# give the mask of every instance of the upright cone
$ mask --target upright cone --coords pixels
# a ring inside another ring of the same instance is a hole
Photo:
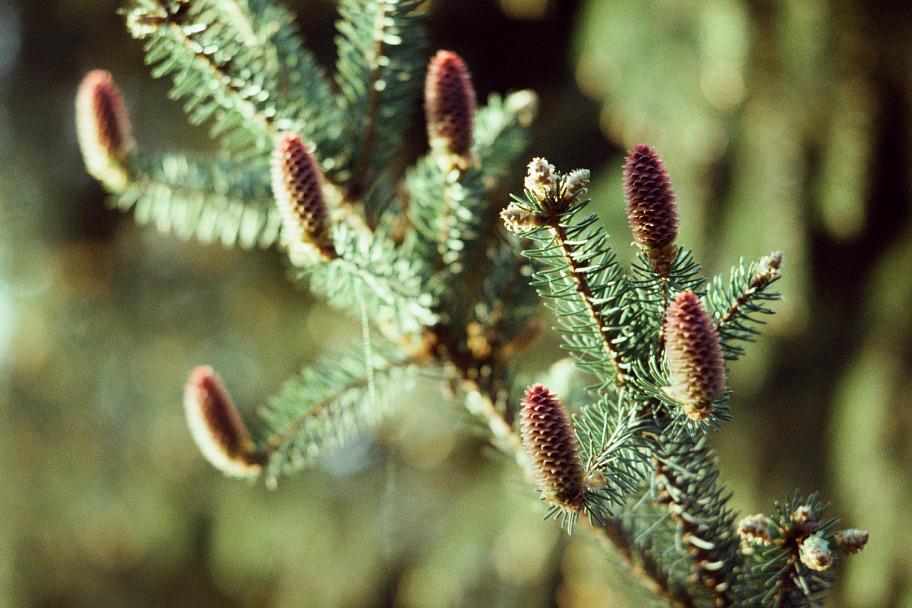
[[[328,210],[323,193],[323,177],[316,160],[300,136],[296,133],[286,132],[278,137],[273,155],[271,168],[273,193],[283,220],[283,235],[289,247],[289,253],[294,257],[296,245],[304,243],[315,249],[324,260],[336,258],[336,252],[329,234],[330,223]]]
[[[222,384],[220,379],[208,365],[193,369],[186,386],[184,400],[185,412],[192,437],[203,455],[215,468],[230,476],[239,477],[249,477],[258,475],[262,469],[258,460],[255,446],[251,440],[247,428]]]
[[[425,106],[429,143],[432,149],[443,150],[462,157],[469,157],[473,143],[474,120],[476,108],[476,95],[467,67],[458,54],[449,51],[441,50],[431,59],[427,70],[425,84]]]
[[[630,227],[637,245],[643,250],[654,270],[666,277],[677,252],[677,247],[674,242],[678,234],[679,222],[675,197],[667,170],[655,150],[649,146],[640,144],[629,153],[624,169],[625,196],[627,201],[626,210]]]
[[[76,101],[76,124],[79,144],[88,172],[111,190],[117,192],[122,191],[126,187],[127,177],[125,162],[133,146],[131,135],[131,123],[120,91],[109,72],[102,70],[93,70],[85,76],[78,90]]]
[[[543,496],[566,512],[579,512],[584,503],[584,472],[579,453],[579,447],[570,422],[560,401],[542,384],[527,387],[526,395],[522,401],[521,422],[522,443],[531,461],[536,479]]]
[[[669,367],[671,385],[667,392],[684,406],[686,415],[695,420],[702,420],[711,414],[715,402],[725,394],[725,369],[718,335],[712,320],[692,290],[679,293],[667,312],[664,328],[665,354]]]

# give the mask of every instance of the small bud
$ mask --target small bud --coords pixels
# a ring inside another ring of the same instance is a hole
[[[507,230],[513,232],[527,232],[541,225],[541,218],[534,213],[531,209],[524,205],[512,201],[508,206],[499,213]]]
[[[803,505],[796,508],[792,515],[792,519],[802,531],[809,534],[814,532],[819,528],[819,524],[812,515],[810,507],[806,505]]]
[[[556,198],[559,181],[559,177],[556,172],[554,165],[549,164],[547,160],[540,157],[536,157],[528,164],[526,176],[524,182],[525,189],[531,192],[537,201],[544,203],[548,198]]]
[[[441,50],[431,59],[427,70],[425,84],[425,108],[429,142],[432,149],[443,150],[465,157],[469,156],[473,142],[473,134],[476,105],[476,96],[467,67],[458,54],[449,51]]]
[[[771,530],[769,518],[761,514],[747,516],[738,523],[738,532],[743,541],[753,544],[770,545],[772,541],[771,538]]]
[[[833,563],[835,559],[835,555],[826,539],[819,534],[815,534],[806,538],[799,546],[799,558],[804,565],[816,571],[823,571],[828,569]]]
[[[272,160],[272,184],[274,196],[283,220],[283,233],[292,253],[296,244],[305,243],[315,248],[325,261],[337,257],[329,233],[330,224],[328,211],[323,192],[323,177],[316,160],[298,134],[287,132],[278,137]]]
[[[856,529],[846,529],[835,534],[833,539],[839,551],[843,555],[849,555],[857,553],[865,547],[869,538],[869,532]]]
[[[522,443],[530,459],[537,482],[544,498],[561,507],[564,512],[573,513],[580,510],[584,502],[584,474],[579,455],[579,447],[570,422],[560,401],[542,384],[527,387],[526,394],[522,401],[521,422]]]
[[[713,403],[725,394],[725,372],[719,340],[714,323],[694,293],[687,291],[679,293],[667,312],[664,328],[665,354],[668,364],[671,385],[666,391],[684,406],[686,415],[697,422],[707,417],[714,409]]]
[[[597,491],[607,487],[607,480],[603,472],[597,469],[589,471],[584,477],[583,482],[586,488]]]
[[[590,172],[586,169],[577,169],[568,174],[564,179],[563,186],[562,199],[570,203],[585,193],[590,182]]]
[[[629,153],[624,169],[625,194],[627,201],[626,210],[630,227],[637,245],[643,249],[653,268],[661,275],[667,276],[672,262],[677,252],[674,242],[677,237],[679,222],[675,197],[667,170],[655,150],[649,146],[640,144]]]
[[[754,269],[753,284],[765,284],[770,282],[779,276],[783,257],[783,253],[778,251],[762,258],[755,264]]]
[[[80,85],[76,100],[76,121],[78,140],[87,170],[94,177],[114,191],[121,191],[126,187],[127,173],[124,164],[132,147],[130,120],[120,91],[109,72],[102,70],[94,70],[87,74]]]
[[[511,94],[506,98],[505,103],[506,108],[516,116],[520,126],[529,127],[537,114],[539,103],[537,94],[533,91],[529,90],[521,90]]]
[[[218,377],[209,366],[200,366],[192,371],[185,389],[184,402],[185,412],[192,437],[203,455],[215,468],[230,476],[239,477],[249,477],[258,475],[261,470],[255,446],[251,440],[247,428]]]

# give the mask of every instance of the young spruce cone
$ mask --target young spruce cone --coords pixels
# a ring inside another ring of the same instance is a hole
[[[425,108],[429,142],[432,149],[441,149],[462,157],[468,157],[473,143],[473,133],[476,104],[476,95],[466,65],[456,53],[440,50],[431,60],[427,70],[425,84]]]
[[[87,170],[94,177],[114,191],[121,191],[126,187],[127,177],[124,163],[132,147],[131,124],[120,91],[109,72],[102,70],[93,70],[85,76],[79,88],[76,100],[76,121],[78,140]]]
[[[230,476],[239,477],[249,477],[259,475],[261,468],[255,446],[250,437],[246,426],[227,393],[223,387],[220,379],[209,366],[200,366],[192,371],[185,389],[184,402],[185,412],[192,437],[205,458],[217,469]]]
[[[655,150],[649,146],[641,144],[636,146],[629,154],[624,169],[625,196],[627,201],[626,210],[630,227],[637,245],[642,248],[654,270],[666,277],[677,252],[677,247],[674,242],[678,234],[679,222],[675,197],[667,170]]]
[[[721,398],[725,390],[725,371],[719,339],[713,321],[693,292],[680,292],[667,311],[664,329],[665,353],[669,368],[671,385],[667,392],[683,405],[686,413],[691,419],[699,421],[709,416],[714,407],[713,402]]]
[[[328,210],[323,193],[323,177],[316,160],[298,134],[287,132],[278,137],[272,160],[272,184],[274,196],[283,220],[283,231],[289,247],[289,252],[294,255],[294,246],[302,242],[313,246],[325,261],[337,257],[329,233],[330,224]]]
[[[527,387],[526,395],[522,401],[521,422],[522,443],[531,461],[537,482],[544,497],[566,512],[572,513],[580,511],[584,501],[584,473],[579,454],[579,447],[570,422],[560,401],[542,384]]]

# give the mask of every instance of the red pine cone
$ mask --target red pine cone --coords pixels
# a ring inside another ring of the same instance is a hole
[[[695,420],[705,419],[712,411],[714,402],[723,396],[725,389],[725,372],[721,349],[715,325],[692,290],[679,293],[667,312],[664,328],[665,354],[669,368],[671,385],[668,390],[669,394],[682,403],[688,416]]]
[[[256,476],[261,469],[256,453],[256,449],[250,437],[246,426],[222,384],[220,379],[209,366],[200,366],[192,371],[185,389],[184,403],[185,411],[192,437],[205,458],[215,467],[227,475],[238,477]]]
[[[476,96],[467,67],[463,61],[456,53],[440,50],[431,60],[427,70],[425,84],[425,106],[429,143],[433,149],[444,149],[455,154],[468,156],[473,143],[473,131],[476,106]]]
[[[272,160],[272,184],[274,196],[283,219],[284,231],[290,247],[299,242],[306,242],[316,247],[324,259],[333,259],[336,254],[329,236],[330,223],[327,206],[323,194],[323,177],[316,160],[298,134],[287,132],[278,137]]]
[[[119,189],[125,185],[126,173],[122,166],[132,146],[130,120],[120,91],[109,72],[102,70],[94,70],[87,74],[80,85],[76,100],[76,119],[79,144],[89,173],[114,189]]]
[[[584,473],[579,454],[579,447],[571,424],[560,401],[542,384],[527,387],[526,396],[522,399],[521,426],[522,443],[531,461],[537,482],[544,497],[560,507],[566,512],[578,512],[583,505],[584,491]]]
[[[679,222],[675,197],[669,176],[662,161],[654,149],[647,145],[639,144],[629,153],[624,169],[625,194],[627,201],[626,209],[630,227],[636,243],[644,249],[659,249],[673,243],[678,233]]]

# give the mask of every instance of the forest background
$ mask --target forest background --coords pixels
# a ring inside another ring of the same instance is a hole
[[[222,478],[198,455],[185,428],[180,396],[189,369],[205,362],[218,369],[242,411],[251,415],[300,366],[349,342],[359,329],[286,280],[287,264],[277,251],[244,252],[180,241],[105,208],[103,190],[84,172],[75,137],[72,102],[81,76],[93,67],[111,70],[124,93],[142,147],[206,149],[205,130],[188,126],[178,104],[167,100],[167,83],[150,78],[138,43],[128,38],[115,0],[0,0],[0,606],[365,606],[624,606],[600,551],[539,521],[542,511],[512,464],[493,453],[463,412],[448,408],[431,382],[386,425],[378,442],[363,441],[273,491]],[[844,526],[870,530],[872,540],[863,554],[847,562],[828,606],[912,607],[912,475],[912,176],[912,4],[898,0],[561,0],[436,0],[429,4],[430,48],[456,50],[467,62],[479,95],[531,87],[541,95],[541,110],[526,157],[543,156],[563,170],[586,166],[593,172],[591,195],[621,258],[632,259],[620,178],[624,150],[644,141],[657,147],[669,168],[682,209],[682,236],[712,277],[737,261],[784,251],[783,301],[751,356],[730,366],[734,419],[715,440],[736,507],[744,514],[765,511],[792,490],[820,491]],[[333,2],[289,0],[309,45],[327,67],[333,63]],[[531,378],[559,355],[556,336],[545,333],[526,355]],[[422,153],[424,129],[416,107],[410,157]],[[520,191],[524,169],[517,167],[508,189]]]

